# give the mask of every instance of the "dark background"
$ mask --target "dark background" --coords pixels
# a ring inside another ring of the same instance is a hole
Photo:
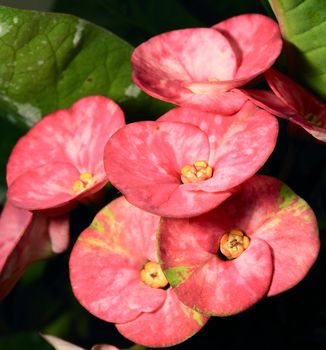
[[[326,171],[325,163],[326,159],[325,145],[318,143],[309,135],[289,125],[283,119],[280,123],[280,133],[275,151],[260,172],[280,178],[309,203],[315,212],[319,223],[321,242],[321,251],[316,262],[304,280],[292,289],[275,297],[266,298],[250,309],[238,315],[222,318],[212,317],[204,328],[189,340],[172,349],[205,349],[216,348],[233,350],[241,347],[253,349],[293,349],[300,346],[318,349],[326,349],[326,250],[325,244],[326,214],[326,191],[325,187]],[[86,348],[97,343],[113,344],[119,347],[127,347],[132,344],[120,335],[113,325],[102,321],[94,317],[81,307],[72,294],[68,274],[68,261],[71,248],[78,235],[91,221],[95,213],[81,206],[71,213],[72,236],[70,249],[66,253],[47,261],[38,262],[29,268],[12,292],[0,305],[0,350],[45,350],[51,348],[39,337],[38,332],[56,335]],[[238,14],[254,12],[270,14],[258,0],[236,0],[232,1],[210,0],[191,1],[187,0],[132,0],[128,1],[106,0],[81,1],[77,0],[59,0],[54,2],[50,11],[70,13],[105,27],[135,46],[154,35],[169,30],[188,27],[210,26],[224,19]],[[117,191],[111,189],[107,195],[108,201],[117,196]],[[282,58],[277,64],[284,72],[287,68]],[[28,1],[22,5],[16,5],[28,9]],[[9,5],[8,1],[0,1],[0,5]],[[37,9],[37,1],[29,8]],[[20,137],[18,132],[14,138]]]

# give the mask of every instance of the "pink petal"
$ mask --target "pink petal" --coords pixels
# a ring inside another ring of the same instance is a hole
[[[80,172],[90,172],[98,175],[100,174],[105,175],[103,164],[104,147],[111,136],[120,128],[125,125],[124,115],[122,110],[114,101],[103,96],[89,96],[78,101],[71,107],[70,111],[71,129],[73,136],[66,145],[66,151],[73,163]]]
[[[156,253],[154,244],[156,226],[159,218],[133,207],[126,202],[124,198],[119,198],[103,209],[96,217],[90,227],[83,232],[75,245],[70,258],[70,274],[73,290],[77,298],[84,307],[98,317],[110,322],[126,322],[135,318],[143,312],[150,312],[158,308],[165,301],[165,290],[152,288],[144,284],[140,279],[140,272],[144,264],[149,260],[145,250],[151,248],[155,250],[148,255],[152,256]],[[146,242],[151,244],[146,247]]]
[[[272,252],[268,244],[263,241],[256,239],[251,242],[249,247],[239,258],[229,261],[224,261],[214,256],[200,268],[195,271],[189,278],[175,287],[175,292],[179,299],[187,305],[191,306],[202,312],[212,315],[225,316],[237,313],[243,311],[258,302],[268,291],[273,272]]]
[[[243,85],[247,82],[271,67],[280,53],[282,48],[282,40],[278,24],[274,21],[267,17],[259,14],[245,14],[230,18],[212,27],[222,33],[230,41],[237,56],[238,62],[238,68],[233,80],[234,80],[233,87]]]
[[[259,189],[259,194],[262,198],[261,203],[256,203],[257,209],[267,207],[268,212],[268,216],[256,229],[253,236],[265,240],[271,247],[273,251],[274,263],[274,270],[272,282],[268,295],[271,296],[282,292],[292,287],[304,278],[317,258],[320,244],[319,239],[317,221],[312,210],[306,202],[280,181],[272,178],[260,177],[256,181],[262,186],[251,184],[252,188]]]
[[[134,342],[140,344],[150,347],[163,347],[172,346],[187,339],[200,330],[208,320],[208,318],[189,308],[182,304],[175,295],[174,291],[171,288],[166,291],[167,296],[163,305],[156,311],[142,314],[133,321],[116,325],[117,328],[122,335]]]
[[[246,90],[242,89],[241,92],[247,96],[258,106],[270,113],[274,115],[282,118],[299,125],[314,137],[322,142],[326,142],[326,127],[319,127],[305,120],[304,116],[294,109],[296,108],[290,105],[283,101],[285,100],[277,96],[273,93],[269,91],[261,90]],[[319,116],[322,123],[326,123],[326,108],[319,108],[319,112],[315,116]],[[301,108],[309,108],[308,106],[300,107]],[[296,101],[291,104],[295,105]],[[315,103],[315,111],[317,105]]]
[[[190,94],[184,94],[182,101],[176,104],[185,107],[193,108],[195,109],[213,113],[219,113],[225,116],[231,115],[239,111],[247,99],[243,95],[239,94],[234,91],[221,92],[221,86],[224,86],[223,90],[230,89],[233,85],[229,82],[225,83],[193,83],[187,87],[194,93]]]
[[[203,182],[187,185],[186,190],[200,190],[209,192],[226,191],[236,186],[252,176],[255,172],[261,168],[272,152],[276,144],[278,129],[278,124],[276,119],[271,115],[255,107],[254,104],[248,101],[238,113],[231,117],[226,117],[219,115],[209,114],[202,112],[197,112],[187,109],[173,109],[161,118],[164,120],[169,120],[187,122],[196,125],[207,133],[210,143],[211,152],[208,163],[213,167],[213,177]]]
[[[195,28],[171,31],[154,37],[137,47],[132,55],[133,75],[134,82],[149,95],[166,101],[184,106],[193,107],[210,111],[222,111],[226,113],[234,113],[237,107],[241,107],[242,100],[234,96],[222,100],[216,95],[228,90],[230,86],[223,81],[232,81],[237,67],[236,57],[228,40],[220,33],[208,28]]]
[[[320,101],[298,84],[280,72],[274,69],[271,69],[265,73],[266,80],[270,87],[277,97],[281,99],[283,103],[287,105],[291,108],[295,110],[299,114],[304,115],[310,113],[318,115],[324,110],[326,109],[326,105]]]
[[[277,97],[286,105],[296,111],[292,116],[288,116],[288,119],[294,123],[299,125],[314,137],[322,142],[326,142],[326,104],[322,102],[294,81],[275,69],[271,69],[264,74],[269,85]],[[305,117],[310,115],[315,116],[319,118],[322,124],[321,126],[317,126],[305,119]]]
[[[121,191],[132,204],[159,215],[174,216],[179,216],[197,215],[212,208],[229,196],[230,192],[208,194],[204,193],[187,193],[186,186],[181,184],[180,173],[183,166],[191,164],[200,159],[209,159],[209,144],[206,134],[196,127],[189,124],[169,122],[139,122],[128,125],[117,132],[108,142],[105,153],[105,166],[111,183]]]
[[[15,248],[24,233],[26,229],[30,224],[32,220],[32,213],[28,211],[14,207],[7,201],[1,214],[0,219],[0,234],[1,232],[0,241],[0,271],[2,270],[8,258]]]
[[[68,161],[65,151],[65,143],[68,138],[73,136],[70,131],[69,114],[68,110],[59,110],[42,119],[30,129],[30,131],[17,142],[10,156],[7,166],[7,182],[9,186],[17,177],[26,172],[52,161],[59,161],[63,162]]]
[[[265,90],[243,89],[239,90],[240,91],[247,96],[248,96],[251,101],[256,105],[270,113],[274,115],[285,119],[289,119],[292,115],[296,114],[296,111],[283,102],[280,98],[270,91]]]
[[[11,290],[27,267],[34,261],[48,257],[52,255],[49,237],[47,229],[48,227],[48,221],[45,216],[38,214],[33,215],[29,212],[13,207],[8,201],[3,212],[0,221],[0,227],[1,231],[0,244],[0,299],[3,299]]]
[[[35,210],[51,208],[63,206],[73,200],[76,195],[73,191],[73,185],[75,181],[79,179],[80,174],[74,166],[69,163],[50,163],[28,171],[17,178],[9,185],[8,192],[8,198],[12,204],[24,209]]]
[[[51,241],[52,251],[55,253],[61,253],[67,249],[69,245],[70,238],[69,233],[69,217],[65,215],[66,216],[60,216],[51,218],[49,221],[49,228],[48,226],[49,236]]]
[[[215,255],[219,248],[219,242],[221,237],[230,227],[223,223],[220,225],[218,220],[214,220],[215,215],[211,215],[213,211],[193,218],[176,219],[162,218],[159,228],[158,237],[160,264],[162,263],[166,271],[170,268],[181,265],[187,266],[182,272],[183,276],[188,275],[198,267],[202,265],[212,258],[212,255]],[[174,282],[173,274],[168,274],[170,283],[173,287],[180,282]]]
[[[136,48],[132,56],[133,74],[134,81],[141,87],[168,98],[178,96],[178,91],[173,89],[181,86],[187,82],[207,82],[210,80],[229,80],[233,78],[236,68],[236,64],[235,55],[227,39],[219,33],[209,28],[195,28],[172,31],[158,35],[150,39]]]

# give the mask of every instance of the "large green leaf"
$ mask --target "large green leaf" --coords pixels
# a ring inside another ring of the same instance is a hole
[[[269,0],[271,6],[279,22],[283,36],[286,42],[286,46],[289,70],[296,78],[303,81],[309,87],[326,100],[326,10],[325,1],[321,0]]]
[[[106,30],[74,16],[13,9],[0,6],[0,110],[4,116],[15,122],[28,127],[32,125],[44,115],[57,109],[67,107],[83,96],[99,94],[109,96],[121,105],[128,114],[154,111],[163,104],[146,96],[132,83],[131,74],[130,56],[133,49],[129,44]]]

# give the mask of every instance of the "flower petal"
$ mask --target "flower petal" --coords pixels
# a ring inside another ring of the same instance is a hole
[[[73,191],[73,185],[75,181],[79,179],[80,174],[74,166],[69,163],[65,163],[53,162],[28,171],[17,178],[9,185],[8,192],[8,198],[11,202],[13,204],[21,208],[29,210],[38,210],[64,206],[76,197],[76,195]]]
[[[126,323],[116,324],[117,328],[122,335],[134,342],[140,344],[150,347],[163,347],[172,346],[185,340],[200,330],[209,318],[204,316],[182,304],[175,294],[173,289],[169,288],[166,292],[167,296],[163,305],[156,311],[142,314],[133,321]]]
[[[272,90],[279,99],[285,104],[303,116],[309,113],[313,114],[318,115],[326,109],[326,105],[320,101],[297,83],[280,72],[274,69],[271,69],[265,72],[265,77],[267,82]]]
[[[230,192],[208,194],[202,193],[187,193],[186,185],[181,185],[180,173],[182,168],[188,164],[193,164],[196,160],[209,158],[210,147],[207,135],[198,128],[189,124],[170,122],[139,122],[128,125],[117,132],[108,142],[105,152],[105,166],[111,183],[121,191],[131,203],[141,208],[159,215],[174,216],[179,216],[197,215],[212,208],[229,196]]]
[[[103,96],[90,96],[79,100],[70,108],[71,131],[74,135],[65,146],[66,151],[73,163],[80,172],[90,172],[94,174],[106,176],[103,165],[103,159],[104,147],[111,136],[120,128],[125,125],[124,115],[122,110],[114,101]]]
[[[292,115],[296,114],[296,111],[283,102],[280,98],[270,91],[264,90],[242,89],[237,90],[240,91],[247,96],[248,96],[251,101],[261,108],[274,115],[285,119],[289,119]]]
[[[230,18],[211,27],[216,29],[224,35],[231,43],[237,55],[238,61],[238,68],[234,78],[234,83],[233,87],[243,85],[247,82],[271,67],[280,53],[282,48],[282,40],[278,24],[267,16],[256,14],[245,14]]]
[[[232,48],[227,39],[221,34],[209,28],[193,28],[172,31],[158,35],[150,39],[136,48],[132,56],[133,74],[133,78],[136,84],[149,93],[152,92],[157,95],[170,99],[178,98],[179,93],[178,90],[182,86],[184,82],[207,82],[210,80],[228,80],[232,79],[236,70],[236,58]]]
[[[52,251],[55,253],[61,253],[67,249],[69,245],[70,238],[69,233],[70,229],[69,224],[69,216],[63,215],[65,216],[60,216],[54,217],[49,220],[49,228],[48,226],[49,235],[51,242]]]
[[[265,214],[265,219],[256,229],[253,236],[265,240],[271,247],[273,251],[274,263],[274,270],[272,282],[268,295],[271,296],[282,292],[292,287],[304,278],[317,258],[320,244],[319,239],[317,221],[315,216],[312,210],[304,200],[298,196],[288,187],[280,181],[272,178],[261,177],[256,180],[259,183],[264,182],[264,186],[262,186],[251,184],[251,199],[254,195],[253,191],[259,187],[259,195],[262,199],[260,203],[256,203],[257,207],[268,210],[268,218]]]
[[[0,221],[1,240],[0,243],[0,300],[4,298],[11,290],[27,267],[34,261],[48,257],[52,255],[51,244],[48,234],[48,219],[42,214],[32,214],[22,209],[15,208],[8,201],[1,216]]]
[[[195,28],[172,31],[156,36],[137,47],[132,55],[133,79],[136,84],[147,93],[156,98],[184,106],[193,107],[210,111],[221,110],[231,113],[235,111],[236,105],[240,107],[243,102],[236,100],[236,95],[226,101],[215,95],[228,90],[229,85],[222,83],[226,81],[232,81],[234,75],[237,68],[236,56],[228,40],[220,33],[208,28]]]
[[[268,244],[261,240],[257,239],[251,242],[247,250],[243,252],[241,256],[231,261],[224,261],[217,257],[211,259],[200,268],[196,269],[187,280],[184,280],[174,288],[175,292],[179,299],[187,305],[194,307],[201,312],[211,315],[222,316],[231,315],[243,311],[258,302],[268,292],[273,272],[273,267],[272,252]]]
[[[13,251],[24,233],[26,229],[30,224],[32,220],[32,213],[28,211],[14,207],[7,201],[1,214],[0,219],[0,230],[1,234],[0,249],[0,271],[2,270],[5,264],[7,259]]]
[[[68,138],[73,136],[70,131],[69,114],[68,110],[59,110],[42,119],[30,129],[28,133],[20,139],[15,146],[10,156],[7,166],[7,182],[9,186],[17,177],[26,172],[53,161],[59,161],[64,162],[69,160],[65,152],[65,143]]]
[[[292,107],[287,104],[281,99],[273,93],[269,91],[261,90],[243,90],[242,88],[241,92],[248,96],[255,104],[270,113],[281,118],[288,120],[293,123],[299,125],[314,137],[322,142],[326,142],[326,127],[319,127],[310,122],[306,121],[302,114],[298,112]],[[326,122],[326,109],[320,109],[318,113],[320,113],[320,119],[321,123]],[[307,108],[306,106],[303,108]]]
[[[161,117],[164,120],[169,120],[187,122],[196,125],[207,133],[211,149],[209,163],[213,168],[213,177],[202,182],[191,184],[187,184],[186,190],[200,190],[209,192],[222,191],[226,191],[238,185],[254,174],[265,162],[275,147],[278,131],[278,124],[276,118],[268,113],[257,108],[252,102],[248,101],[237,114],[230,117],[199,112],[187,109],[173,109],[165,115]]]
[[[143,312],[150,312],[157,309],[164,302],[166,295],[164,290],[149,287],[140,280],[140,272],[143,266],[155,253],[155,230],[160,218],[131,206],[122,196],[104,208],[96,217],[90,227],[83,232],[73,249],[70,260],[70,274],[73,290],[77,298],[83,306],[93,314],[109,322],[127,322],[135,318]],[[148,250],[153,249],[148,255]]]

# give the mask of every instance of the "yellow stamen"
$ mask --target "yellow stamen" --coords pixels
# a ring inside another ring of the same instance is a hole
[[[159,264],[155,262],[150,261],[145,264],[143,268],[140,272],[140,277],[142,281],[143,282],[147,285],[153,288],[163,288],[167,286],[168,282]]]
[[[240,256],[243,252],[245,250],[248,248],[250,241],[249,237],[245,235],[243,231],[239,229],[233,229],[223,235],[220,241],[220,250],[223,255],[228,259],[234,259]]]
[[[182,183],[186,184],[187,183],[191,183],[200,182],[212,177],[213,171],[213,167],[209,166],[207,162],[202,160],[196,160],[193,165],[188,164],[184,166],[181,170],[181,179]]]
[[[75,180],[73,184],[72,189],[74,193],[79,193],[90,187],[90,186],[95,183],[93,174],[92,174],[88,172],[83,172],[85,173],[81,173],[78,180]]]
[[[91,180],[92,180],[93,176],[91,173],[87,172],[83,173],[81,173],[80,176],[80,180],[84,182],[88,182],[87,183]]]

